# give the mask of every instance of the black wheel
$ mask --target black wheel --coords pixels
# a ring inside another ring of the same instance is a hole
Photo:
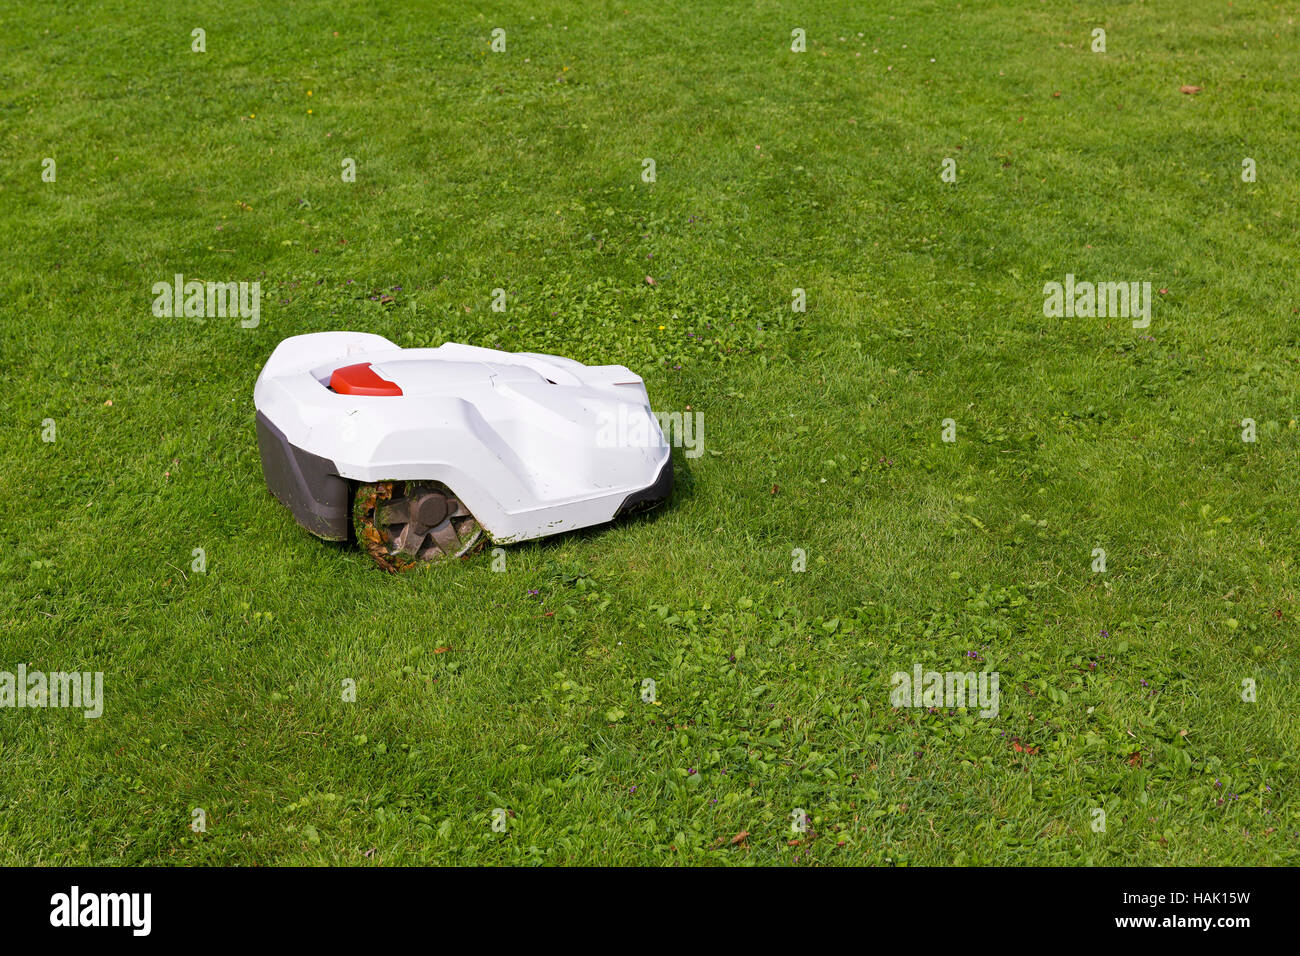
[[[407,571],[422,563],[439,562],[468,555],[484,541],[483,532],[476,519],[450,489],[437,481],[389,481],[362,484],[357,488],[353,509],[353,520],[358,540],[376,562],[388,572]]]

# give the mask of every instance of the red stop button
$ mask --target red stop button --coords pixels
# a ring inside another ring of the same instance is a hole
[[[370,363],[361,363],[335,369],[332,373],[329,386],[334,391],[341,394],[375,396],[400,396],[404,393],[397,384],[382,378],[373,370]]]

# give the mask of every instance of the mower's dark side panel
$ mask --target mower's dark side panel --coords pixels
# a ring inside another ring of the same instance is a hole
[[[256,416],[257,435],[264,476],[268,488],[277,499],[289,508],[298,523],[317,536],[331,540],[346,541],[348,534],[350,496],[347,482],[336,474],[335,463],[291,445],[283,433],[259,411]]]
[[[614,518],[652,508],[666,500],[673,488],[674,477],[671,453],[666,459],[655,481],[648,487],[630,495],[624,500],[616,512]]]

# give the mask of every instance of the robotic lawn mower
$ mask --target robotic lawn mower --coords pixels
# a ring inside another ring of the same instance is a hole
[[[269,488],[305,529],[326,540],[348,540],[350,519],[357,539],[380,566],[392,572],[468,554],[488,539],[501,545],[600,524],[666,499],[674,483],[670,453],[640,377],[621,366],[589,366],[557,356],[508,352],[452,343],[437,348],[403,349],[377,334],[324,332],[290,337],[276,347],[255,385],[256,426],[264,476]]]

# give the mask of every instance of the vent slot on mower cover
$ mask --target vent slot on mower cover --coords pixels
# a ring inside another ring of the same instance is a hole
[[[334,463],[328,459],[309,453],[290,444],[285,435],[259,410],[256,415],[256,430],[265,481],[272,494],[291,510],[297,521],[314,534],[326,539],[347,541],[349,522],[349,490],[347,482],[337,475]]]

